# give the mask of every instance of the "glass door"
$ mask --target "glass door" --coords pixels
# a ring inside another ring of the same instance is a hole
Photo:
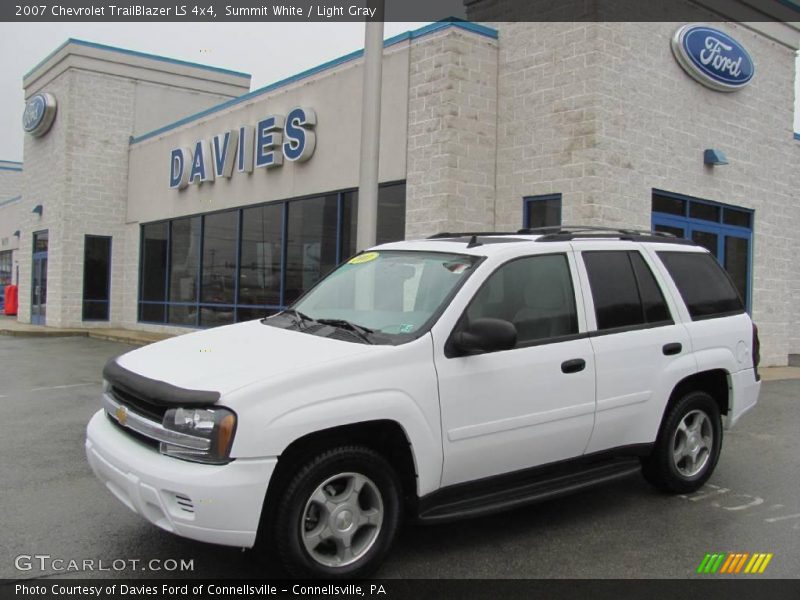
[[[33,233],[34,245],[32,274],[31,324],[45,325],[46,320],[47,279],[48,249],[48,231]]]

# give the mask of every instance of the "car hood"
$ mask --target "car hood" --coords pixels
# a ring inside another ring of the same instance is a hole
[[[223,395],[254,382],[287,375],[294,370],[299,374],[325,363],[348,360],[356,356],[375,350],[378,346],[342,341],[266,325],[257,320],[182,335],[143,347],[118,357],[115,362],[124,369],[137,375],[183,389],[213,391]]]

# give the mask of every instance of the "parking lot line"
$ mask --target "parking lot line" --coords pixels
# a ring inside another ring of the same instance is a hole
[[[27,391],[30,392],[34,392],[51,390],[60,389],[65,389],[69,388],[91,386],[100,384],[97,382],[91,382],[89,383],[69,384],[53,386],[34,388]]]

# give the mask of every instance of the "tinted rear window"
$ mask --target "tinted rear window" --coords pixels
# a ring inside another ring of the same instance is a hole
[[[674,281],[686,305],[693,320],[728,315],[745,311],[742,302],[730,279],[719,264],[710,254],[702,253],[674,252],[665,251],[658,254]]]
[[[599,330],[604,330],[672,322],[662,294],[649,268],[639,253],[635,251],[588,251],[582,253],[594,301],[597,325]]]

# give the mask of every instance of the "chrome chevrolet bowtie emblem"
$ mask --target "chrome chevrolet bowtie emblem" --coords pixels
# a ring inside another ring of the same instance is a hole
[[[128,416],[128,412],[127,408],[123,406],[119,406],[116,410],[116,418],[120,425],[126,425],[127,420]]]

